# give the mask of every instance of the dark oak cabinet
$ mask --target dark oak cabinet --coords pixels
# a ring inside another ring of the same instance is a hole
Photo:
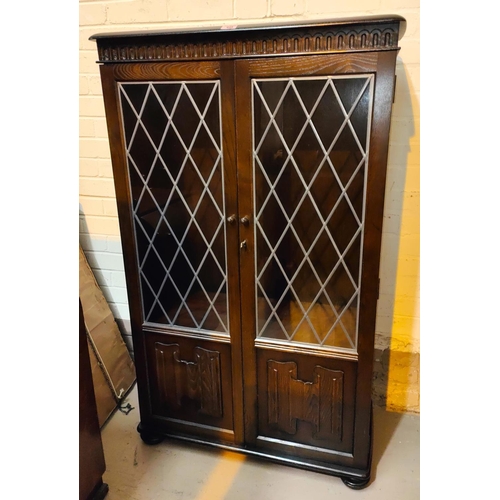
[[[154,443],[166,435],[232,449],[284,463],[340,476],[352,488],[368,484],[371,463],[371,384],[382,221],[390,118],[394,92],[396,56],[405,21],[398,15],[299,25],[199,31],[100,34],[93,37],[97,42],[120,222],[137,373],[141,420],[139,430],[144,441]]]

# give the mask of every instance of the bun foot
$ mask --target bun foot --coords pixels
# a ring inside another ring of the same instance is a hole
[[[362,479],[341,477],[342,480],[345,485],[352,489],[359,490],[365,488],[368,484],[370,480],[370,477]]]
[[[143,442],[148,445],[154,445],[158,444],[163,441],[164,437],[160,434],[146,430],[139,422],[137,429]]]

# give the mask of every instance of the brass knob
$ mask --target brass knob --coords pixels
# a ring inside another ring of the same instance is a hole
[[[231,224],[235,224],[234,223],[236,220],[236,216],[237,215],[233,214],[228,217],[227,218],[227,222]]]
[[[245,250],[247,249],[247,240],[243,240],[240,244],[240,249]]]
[[[243,225],[247,226],[249,223],[249,217],[245,216],[241,218],[240,221]]]

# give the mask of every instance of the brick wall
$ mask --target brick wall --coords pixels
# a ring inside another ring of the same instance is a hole
[[[375,397],[393,410],[419,411],[419,243],[420,85],[420,15],[419,0],[353,0],[347,2],[321,0],[80,0],[80,242],[116,318],[125,322],[129,319],[120,238],[98,67],[95,43],[87,40],[93,33],[179,26],[204,26],[253,22],[272,23],[277,17],[281,21],[386,14],[399,14],[407,19],[407,28],[398,57],[396,96],[393,111],[383,232],[380,293],[376,332]]]

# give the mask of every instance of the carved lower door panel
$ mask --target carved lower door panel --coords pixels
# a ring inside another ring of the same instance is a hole
[[[282,452],[306,458],[329,461],[332,450],[349,454],[353,453],[353,427],[354,415],[356,364],[348,361],[333,360],[323,357],[271,351],[266,349],[260,349],[257,354],[258,366],[258,389],[259,415],[257,444],[262,447],[278,449]]]
[[[232,441],[233,430],[231,366],[230,344],[214,342],[171,335],[147,333],[147,349],[153,418],[173,430],[196,433],[207,436],[216,436],[226,440]]]

